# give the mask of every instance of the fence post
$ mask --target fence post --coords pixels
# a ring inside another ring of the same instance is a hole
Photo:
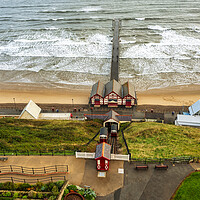
[[[55,165],[55,169],[57,173],[57,165]]]
[[[26,180],[24,178],[24,183],[26,183]]]
[[[34,175],[34,168],[32,168],[32,171]]]
[[[17,151],[15,151],[16,153],[16,157],[17,155]]]
[[[3,153],[5,157],[5,151],[3,149]]]
[[[24,174],[23,167],[21,167],[22,171],[22,174],[23,172]]]
[[[46,170],[44,166],[44,173],[46,173]]]
[[[51,176],[51,182],[53,182],[53,178]]]
[[[41,157],[41,150],[39,152]]]
[[[29,151],[27,151],[28,157],[29,155]]]
[[[52,157],[54,154],[53,153],[53,149],[52,152]]]
[[[11,172],[13,172],[12,166],[10,165]]]
[[[14,182],[13,177],[11,177],[12,184]]]

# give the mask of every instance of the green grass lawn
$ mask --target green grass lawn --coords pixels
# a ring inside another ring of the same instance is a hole
[[[185,127],[178,126],[165,124],[150,122],[142,122],[140,123],[132,123],[128,128],[124,130],[124,134],[129,148],[133,158],[141,159],[150,158],[168,158],[184,156],[189,156],[200,157],[200,129],[195,128]],[[119,140],[122,145],[122,151],[126,153],[126,150],[122,140],[121,133]]]
[[[190,176],[186,178],[177,191],[173,199],[174,200],[200,200],[200,172],[195,172],[190,175]]]
[[[6,118],[4,119],[0,119],[0,151],[27,151],[31,152],[40,151],[45,151],[51,153],[52,149],[56,152],[62,151],[65,149],[67,154],[67,150],[73,150],[77,148],[81,150],[87,150],[94,151],[96,146],[96,142],[99,138],[97,137],[96,141],[93,142],[86,148],[81,146],[89,141],[99,130],[102,125],[100,122],[90,121],[82,121],[46,120],[23,120]]]

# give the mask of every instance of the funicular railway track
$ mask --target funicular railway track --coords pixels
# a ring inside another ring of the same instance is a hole
[[[111,146],[111,152],[112,154],[116,154],[117,152],[117,138],[115,137],[111,137],[111,144],[110,142]]]

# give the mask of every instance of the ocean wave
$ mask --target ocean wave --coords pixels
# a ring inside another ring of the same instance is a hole
[[[149,24],[148,29],[154,30],[165,31],[171,29],[169,28],[164,28],[158,25],[150,25]]]
[[[139,21],[144,21],[146,19],[144,18],[134,18]]]
[[[103,9],[99,6],[88,6],[84,7],[78,10],[79,13],[79,11],[84,12],[94,12],[102,10]]]

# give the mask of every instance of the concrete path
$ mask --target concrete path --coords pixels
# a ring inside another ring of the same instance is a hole
[[[118,168],[124,168],[124,161],[110,161],[110,168],[106,175],[106,178],[97,178],[96,161],[94,160],[76,159],[75,156],[8,156],[8,160],[4,162],[5,161],[0,161],[0,166],[18,165],[19,166],[35,168],[50,166],[55,165],[69,165],[69,173],[67,174],[59,174],[59,176],[64,176],[66,175],[66,180],[68,180],[70,184],[74,184],[83,187],[86,185],[91,187],[97,194],[102,196],[107,195],[113,192],[119,188],[123,187],[124,178],[124,174],[118,174]],[[32,179],[31,182],[36,179],[40,177],[32,177],[26,176],[26,179]],[[3,175],[5,176],[0,175],[0,183],[3,179],[3,177],[9,177],[12,175]],[[24,179],[24,175],[14,175],[14,177]],[[51,175],[49,176],[45,175],[45,177],[51,177]],[[53,176],[58,176],[57,174]]]
[[[155,163],[150,165],[148,170],[135,170],[135,164],[130,164],[126,162],[124,166],[125,166],[125,172],[124,187],[123,187],[108,195],[104,197],[99,197],[98,200],[169,200],[181,182],[188,174],[195,170],[188,164],[180,164],[173,167],[169,162],[169,170],[154,170]]]
[[[81,186],[87,185],[92,187],[91,188],[95,191],[97,195],[102,196],[104,196],[111,193],[120,188],[123,187],[124,177],[124,175],[118,173],[118,168],[124,168],[124,162],[122,161],[110,161],[109,169],[110,170],[106,172],[106,178],[99,178],[97,177],[96,162],[95,160],[87,160],[85,166],[85,171],[84,176],[82,180]]]

